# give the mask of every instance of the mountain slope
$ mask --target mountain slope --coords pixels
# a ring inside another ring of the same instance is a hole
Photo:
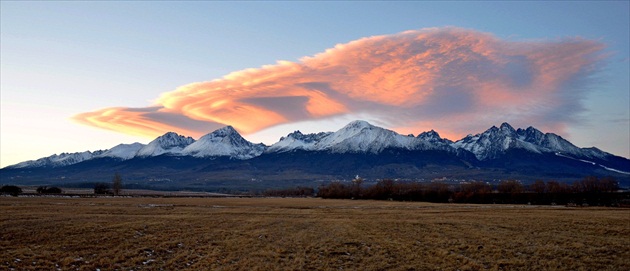
[[[179,155],[185,147],[186,147],[196,141],[192,138],[183,136],[172,132],[169,132],[161,136],[160,136],[143,147],[137,152],[136,156],[141,157],[156,156],[164,154]]]
[[[455,148],[468,150],[474,154],[480,160],[496,159],[505,154],[507,150],[514,149],[523,149],[535,153],[557,153],[576,158],[588,158],[601,159],[611,155],[594,148],[581,148],[577,147],[568,141],[557,135],[552,133],[544,133],[532,127],[516,130],[507,123],[503,123],[498,129],[495,125],[482,133],[468,136],[451,144]]]
[[[316,149],[321,151],[326,150],[336,153],[354,152],[359,153],[378,153],[387,148],[414,149],[419,143],[414,137],[404,136],[389,130],[374,126],[364,121],[353,121],[341,129],[323,138],[316,145]]]
[[[278,152],[276,153],[292,151],[303,150],[311,151],[316,149],[315,145],[319,142],[325,137],[331,134],[333,132],[322,132],[314,134],[302,134],[299,130],[289,134],[285,137],[283,137],[276,143],[270,146],[265,152],[271,153]]]
[[[225,156],[237,159],[247,159],[258,156],[265,150],[266,146],[262,144],[254,144],[246,140],[231,126],[227,126],[205,135],[195,142],[185,147],[181,152],[182,155],[187,155],[195,157],[210,157]]]
[[[89,151],[84,151],[86,152],[67,153],[56,154],[46,157],[35,160],[25,161],[5,168],[28,168],[47,167],[51,167],[53,168],[66,166],[82,162],[93,158],[96,156],[101,155],[104,151],[97,151],[93,152]]]
[[[98,157],[105,157],[118,158],[123,160],[127,160],[132,158],[136,156],[137,154],[145,145],[137,142],[130,144],[120,144],[110,149],[103,152],[102,154],[98,155]]]

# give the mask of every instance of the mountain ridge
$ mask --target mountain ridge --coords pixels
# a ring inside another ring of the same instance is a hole
[[[533,127],[515,129],[508,123],[504,122],[499,127],[493,126],[481,133],[470,135],[456,141],[443,138],[434,130],[423,132],[414,137],[413,135],[401,135],[394,131],[379,127],[361,120],[351,122],[336,132],[323,132],[306,134],[296,131],[289,134],[270,146],[261,143],[255,144],[246,140],[231,126],[225,126],[201,137],[197,140],[172,132],[168,132],[145,145],[140,143],[120,144],[110,149],[72,153],[63,153],[11,165],[5,168],[17,168],[46,166],[50,167],[70,165],[94,158],[109,157],[125,160],[137,157],[146,157],[162,155],[205,157],[227,156],[236,159],[249,159],[265,153],[300,150],[313,151],[331,151],[336,153],[355,152],[368,152],[377,153],[388,148],[399,148],[413,150],[437,149],[455,152],[460,149],[472,152],[479,161],[495,158],[508,149],[514,148],[527,149],[536,153],[555,152],[575,158],[603,158],[607,156],[614,156],[595,147],[581,148],[553,133],[544,133]]]
[[[223,127],[196,139],[170,132],[158,137],[146,145],[141,143],[121,144],[106,150],[80,152],[68,154],[64,153],[21,163],[0,169],[2,181],[28,178],[52,179],[53,175],[62,180],[84,180],[89,177],[111,171],[127,172],[134,178],[152,180],[168,177],[174,180],[190,179],[203,186],[204,181],[263,179],[274,180],[286,179],[293,180],[340,178],[353,171],[375,178],[424,178],[446,176],[450,178],[461,178],[466,176],[478,178],[514,178],[575,177],[587,174],[602,175],[610,174],[630,180],[630,160],[604,152],[594,147],[581,148],[553,133],[544,133],[533,127],[515,129],[507,123],[491,127],[483,132],[454,141],[442,138],[434,129],[415,135],[405,135],[361,121],[353,121],[337,131],[305,134],[295,130],[272,145],[255,144],[246,140],[231,126]]]

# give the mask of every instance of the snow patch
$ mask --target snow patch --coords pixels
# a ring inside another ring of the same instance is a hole
[[[262,144],[254,144],[246,140],[231,126],[228,126],[217,130],[202,137],[182,150],[181,154],[196,157],[212,157],[225,156],[237,159],[248,159],[261,155],[266,148],[266,146]]]
[[[615,172],[623,174],[630,175],[630,172],[627,172],[604,166],[605,165],[598,164],[594,162],[586,160],[580,159],[578,159],[564,155],[561,153],[555,153],[555,155],[566,158],[579,161],[590,164],[595,166],[599,166],[609,171]]]

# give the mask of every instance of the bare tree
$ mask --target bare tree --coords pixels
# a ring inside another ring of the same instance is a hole
[[[352,180],[353,186],[352,190],[353,198],[359,198],[361,195],[361,186],[364,181],[364,179],[360,177],[358,176],[360,175],[356,175],[356,177]]]
[[[518,181],[514,180],[504,180],[499,183],[497,188],[500,193],[518,194],[523,192],[523,188],[522,184]]]
[[[112,188],[114,195],[119,195],[119,194],[122,189],[122,178],[119,173],[115,173],[112,183]]]
[[[534,192],[541,194],[546,192],[546,185],[544,181],[540,180],[536,180],[530,187],[530,189]]]
[[[599,180],[600,191],[604,192],[608,192],[608,193],[617,191],[619,188],[619,183],[612,177],[604,177]]]

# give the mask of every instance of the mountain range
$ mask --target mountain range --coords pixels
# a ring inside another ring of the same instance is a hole
[[[0,181],[4,183],[31,184],[88,183],[96,181],[108,181],[115,172],[123,174],[129,183],[160,188],[218,189],[222,187],[239,188],[254,187],[258,188],[275,187],[339,179],[349,179],[358,174],[365,178],[395,178],[417,180],[459,180],[482,179],[488,180],[517,179],[527,182],[534,179],[572,181],[588,175],[616,177],[622,185],[630,183],[630,160],[593,148],[580,148],[554,133],[544,133],[533,127],[515,129],[507,123],[492,127],[482,133],[467,136],[457,141],[442,138],[433,130],[415,136],[399,134],[363,121],[353,121],[338,131],[307,134],[296,131],[287,135],[271,146],[249,142],[230,125],[196,139],[169,132],[146,144],[121,144],[107,150],[57,154],[31,161],[26,161],[0,169]]]

